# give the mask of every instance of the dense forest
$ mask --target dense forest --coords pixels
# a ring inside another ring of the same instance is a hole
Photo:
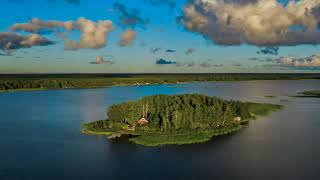
[[[236,117],[241,117],[241,122],[247,122],[248,119],[254,118],[258,115],[265,115],[282,107],[280,105],[249,103],[245,103],[238,101],[228,101],[213,97],[209,97],[205,95],[186,94],[184,95],[173,95],[175,96],[160,95],[152,96],[143,98],[137,101],[133,101],[111,106],[107,112],[108,120],[94,122],[86,125],[86,130],[93,132],[113,132],[125,134],[130,134],[143,135],[148,134],[149,138],[153,136],[151,133],[158,133],[168,135],[172,134],[176,135],[180,134],[206,132],[210,131],[213,132],[221,130],[226,131],[237,129],[241,126],[240,122],[235,120]],[[141,126],[138,122],[141,118],[144,118],[149,122],[145,125]],[[134,127],[134,130],[129,130],[128,127]]]
[[[155,84],[174,83],[198,81],[230,81],[253,80],[283,80],[306,79],[320,79],[320,74],[55,74],[30,75],[0,75],[0,91],[16,90],[23,89],[50,89],[73,88],[95,88],[122,85],[132,85]]]

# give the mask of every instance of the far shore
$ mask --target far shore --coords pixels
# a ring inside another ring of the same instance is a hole
[[[87,75],[73,75],[75,76],[67,75],[32,75],[26,77],[17,75],[7,76],[0,75],[0,93],[11,92],[37,91],[65,89],[85,89],[104,88],[118,86],[145,86],[149,85],[172,84],[177,84],[197,82],[213,82],[240,81],[273,80],[320,80],[320,74],[270,74],[172,74],[174,75],[166,74],[156,74],[146,75],[140,74],[142,75],[128,75],[128,77],[111,77],[106,77],[102,75],[91,76]]]

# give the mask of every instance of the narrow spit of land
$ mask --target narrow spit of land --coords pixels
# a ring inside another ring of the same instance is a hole
[[[298,93],[299,94],[293,97],[304,97],[308,98],[306,97],[316,98],[320,98],[320,90],[315,90],[311,91],[305,91]]]

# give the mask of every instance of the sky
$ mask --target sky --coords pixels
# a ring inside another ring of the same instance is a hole
[[[320,73],[320,33],[319,29],[320,21],[320,0],[194,0],[183,0],[179,1],[171,0],[2,0],[0,7],[0,73]]]

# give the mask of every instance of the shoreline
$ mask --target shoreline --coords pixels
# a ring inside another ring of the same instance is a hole
[[[14,89],[4,90],[0,90],[0,94],[3,93],[27,92],[38,91],[58,90],[65,90],[90,89],[100,89],[114,87],[121,87],[140,86],[163,85],[176,85],[189,83],[212,82],[234,82],[253,81],[277,81],[286,80],[290,81],[305,80],[319,80],[320,82],[320,79],[314,78],[303,78],[293,79],[287,78],[289,79],[255,79],[235,80],[195,80],[187,81],[167,82],[159,82],[155,83],[149,82],[137,83],[139,82],[129,83],[121,83],[117,84],[111,83],[110,85],[95,87],[72,87],[52,88],[24,88]],[[133,82],[136,79],[132,79]],[[96,79],[91,79],[94,80]]]
[[[128,136],[128,140],[133,143],[145,146],[151,147],[167,145],[175,145],[194,144],[206,142],[217,136],[221,136],[234,133],[247,125],[252,120],[256,120],[262,117],[268,116],[273,112],[282,110],[284,106],[275,104],[245,102],[237,101],[230,101],[204,95],[192,94],[186,94],[182,95],[170,95],[148,96],[138,100],[120,104],[116,104],[110,107],[108,111],[108,119],[100,120],[83,124],[81,131],[83,134],[94,135],[103,135],[111,139],[116,139],[122,136]],[[151,122],[142,117],[139,121],[140,115],[140,110],[144,111],[145,103],[148,110]],[[165,104],[170,104],[166,114],[176,113],[175,117],[163,114]],[[192,105],[196,106],[204,102],[202,109],[194,109]],[[191,113],[195,115],[189,118],[182,113]],[[214,108],[214,114],[208,110]],[[214,115],[223,113],[223,117]],[[180,104],[170,102],[179,102],[184,104]],[[220,108],[222,105],[226,110]],[[195,112],[202,112],[202,113],[194,114]],[[153,107],[157,107],[155,110]]]
[[[81,128],[81,133],[86,135],[101,136],[109,137],[113,135],[114,134],[119,134],[122,136],[132,136],[132,138],[128,138],[128,141],[133,143],[147,147],[155,147],[171,145],[182,145],[195,144],[204,143],[210,141],[215,137],[225,136],[226,135],[230,135],[237,132],[241,130],[245,127],[244,125],[240,125],[233,128],[222,129],[210,130],[203,130],[178,133],[159,133],[159,132],[143,134],[138,134],[130,132],[119,132],[103,131],[99,131],[91,130],[84,124]],[[158,138],[164,138],[168,140],[166,141],[165,141],[146,142],[144,139],[147,136],[149,139],[151,136],[151,141],[152,141],[152,138],[156,136]],[[203,135],[199,138],[200,137],[192,137],[188,139],[188,138],[185,137],[191,136],[194,135]],[[183,140],[177,141],[176,137],[182,137],[185,139]]]

